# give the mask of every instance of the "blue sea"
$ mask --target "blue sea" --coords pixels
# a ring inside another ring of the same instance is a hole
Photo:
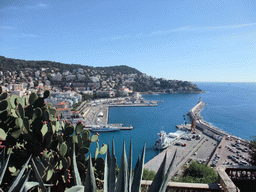
[[[126,144],[126,151],[128,154],[129,148],[130,140],[132,137],[133,151],[133,164],[134,166],[139,155],[141,154],[144,143],[146,142],[146,154],[145,163],[151,159],[160,152],[154,149],[154,144],[158,137],[157,133],[159,133],[162,129],[168,133],[177,131],[175,125],[182,124],[184,123],[184,115],[192,108],[196,105],[200,98],[207,104],[200,114],[204,119],[204,120],[221,129],[229,133],[242,138],[250,140],[250,136],[256,135],[256,83],[196,83],[200,89],[204,90],[206,93],[198,94],[172,94],[144,95],[143,98],[147,100],[163,101],[156,107],[111,107],[109,110],[109,123],[121,123],[125,126],[129,126],[131,125],[135,128],[132,130],[105,133],[101,133],[99,139],[100,139],[99,144],[111,142],[114,137],[115,145],[115,151],[118,163],[120,162],[122,150],[123,140]],[[190,123],[187,117],[186,116],[186,121]]]

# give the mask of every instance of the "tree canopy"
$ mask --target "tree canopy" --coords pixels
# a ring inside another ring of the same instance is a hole
[[[185,170],[182,177],[176,181],[178,181],[178,182],[197,183],[213,183],[217,182],[218,176],[216,172],[211,168],[208,166],[203,164],[199,164],[194,161],[192,161],[188,167]]]

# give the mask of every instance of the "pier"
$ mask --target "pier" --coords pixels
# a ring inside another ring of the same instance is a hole
[[[177,177],[183,173],[182,166],[189,164],[192,159],[200,163],[208,164],[212,167],[223,165],[237,165],[243,163],[249,166],[251,162],[248,150],[248,142],[245,140],[235,136],[227,133],[215,127],[204,121],[200,115],[200,111],[207,105],[200,100],[195,107],[193,107],[187,114],[192,122],[195,117],[196,133],[202,136],[200,140],[193,139],[191,140],[185,140],[177,139],[181,142],[186,142],[186,146],[182,146],[172,145],[163,151],[158,155],[145,164],[145,168],[155,171],[157,171],[166,153],[167,155],[167,160],[166,169],[170,162],[175,152],[177,149],[177,154],[174,163],[174,168],[170,174],[172,176]],[[230,147],[235,145],[235,143],[240,143],[239,149],[240,157],[237,156],[238,160],[234,162],[227,156],[233,156],[235,151],[235,147]],[[179,129],[185,129],[190,130],[191,125],[187,124],[188,125],[177,125],[176,127]],[[216,161],[216,156],[220,159]]]
[[[109,107],[156,107],[158,106],[158,102],[164,102],[162,101],[152,101],[141,99],[136,99],[136,100],[129,98],[124,98],[114,98],[102,99],[88,102],[88,103],[83,102],[78,108],[82,114],[84,121],[83,121],[86,127],[89,131],[92,127],[97,126],[108,126],[117,127],[121,129],[119,130],[131,130],[135,128],[132,125],[130,126],[123,126],[123,124],[110,124],[108,123],[109,113]]]

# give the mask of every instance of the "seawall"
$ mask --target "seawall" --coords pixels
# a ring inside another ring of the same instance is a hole
[[[192,119],[196,117],[196,121],[195,122],[196,128],[200,129],[203,133],[209,136],[214,138],[216,140],[221,141],[221,140],[224,136],[228,136],[228,135],[236,139],[242,140],[245,141],[244,139],[237,137],[226,132],[222,130],[211,125],[205,121],[203,119],[200,115],[201,110],[205,107],[206,103],[205,103],[200,100],[197,104],[197,105],[192,108],[187,114],[192,122]]]

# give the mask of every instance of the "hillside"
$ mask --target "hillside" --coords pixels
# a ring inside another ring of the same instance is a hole
[[[49,85],[63,89],[66,87],[70,87],[70,89],[74,89],[78,88],[81,90],[106,91],[113,91],[115,92],[121,88],[126,87],[135,92],[158,92],[181,93],[201,93],[202,91],[196,85],[186,81],[174,80],[168,80],[161,78],[157,78],[144,74],[137,69],[122,65],[120,66],[98,67],[87,66],[78,64],[65,64],[57,62],[47,61],[30,61],[7,58],[0,56],[0,71],[2,71],[3,76],[0,80],[0,84],[4,84],[31,83],[35,86]]]
[[[81,68],[87,70],[91,70],[102,71],[102,70],[108,73],[108,72],[112,71],[117,73],[121,72],[123,74],[133,74],[131,73],[141,74],[141,72],[137,70],[137,69],[122,65],[120,66],[100,67],[94,67],[85,65],[77,64],[66,64],[57,62],[47,61],[43,61],[23,60],[8,58],[3,57],[5,56],[0,56],[0,70],[3,71],[10,71],[23,70],[26,68],[40,69],[41,68],[47,68],[51,70],[59,69],[61,71],[67,71],[65,70],[72,71]]]

